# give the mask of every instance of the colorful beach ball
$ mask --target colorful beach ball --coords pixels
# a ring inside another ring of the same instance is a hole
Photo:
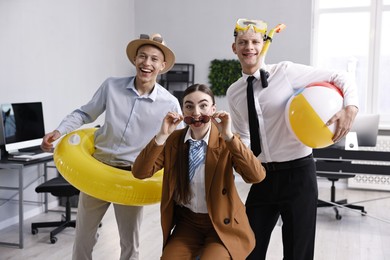
[[[343,95],[339,88],[328,82],[315,82],[296,92],[289,100],[286,106],[286,112],[285,114],[288,126],[290,130],[300,142],[311,148],[322,148],[333,144],[332,138],[335,130],[335,124],[326,127],[326,122],[343,107]]]

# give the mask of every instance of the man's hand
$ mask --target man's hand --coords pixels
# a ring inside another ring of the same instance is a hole
[[[54,131],[49,133],[44,136],[41,145],[41,149],[46,152],[52,152],[54,148],[52,143],[61,137],[61,135],[59,131],[58,130],[54,130]]]
[[[351,105],[344,108],[338,112],[332,117],[329,120],[326,124],[327,126],[331,125],[335,123],[336,124],[335,131],[334,135],[332,139],[335,143],[348,134],[353,124],[355,118],[358,112],[358,108],[355,106]]]

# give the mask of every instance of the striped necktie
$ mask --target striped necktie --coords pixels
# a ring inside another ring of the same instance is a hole
[[[189,148],[189,180],[191,181],[195,173],[195,169],[204,161],[205,157],[204,149],[203,145],[204,141],[202,140],[197,140],[188,139],[190,145]]]

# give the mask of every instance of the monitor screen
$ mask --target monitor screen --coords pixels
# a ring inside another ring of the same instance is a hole
[[[6,153],[5,142],[5,138],[4,134],[3,121],[2,113],[0,113],[0,159],[4,156],[5,156],[7,152]]]
[[[41,102],[32,102],[30,103],[21,103],[3,104],[1,105],[2,115],[2,128],[3,132],[0,136],[3,135],[6,149],[9,153],[9,151],[17,150],[22,148],[39,145],[45,133],[44,124],[42,104]]]

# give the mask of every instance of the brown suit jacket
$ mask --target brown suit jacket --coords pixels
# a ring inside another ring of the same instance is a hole
[[[244,205],[239,196],[234,183],[233,164],[235,169],[242,177],[245,182],[250,183],[256,183],[262,181],[265,177],[265,170],[258,159],[253,155],[252,151],[243,144],[236,135],[231,142],[225,142],[219,134],[218,130],[212,123],[212,127],[206,155],[205,168],[205,187],[208,212],[215,229],[233,259],[245,259],[253,249],[255,245],[255,238],[247,217]],[[163,237],[163,245],[164,247],[170,234],[175,225],[174,220],[174,210],[175,206],[174,197],[175,180],[172,176],[176,174],[184,174],[179,172],[176,162],[180,151],[179,147],[185,145],[182,138],[185,134],[188,128],[185,128],[172,133],[167,140],[165,145],[158,146],[153,138],[139,155],[134,164],[132,170],[134,176],[141,179],[150,177],[157,171],[164,167],[164,172],[161,204],[160,208],[161,212],[161,222]]]

